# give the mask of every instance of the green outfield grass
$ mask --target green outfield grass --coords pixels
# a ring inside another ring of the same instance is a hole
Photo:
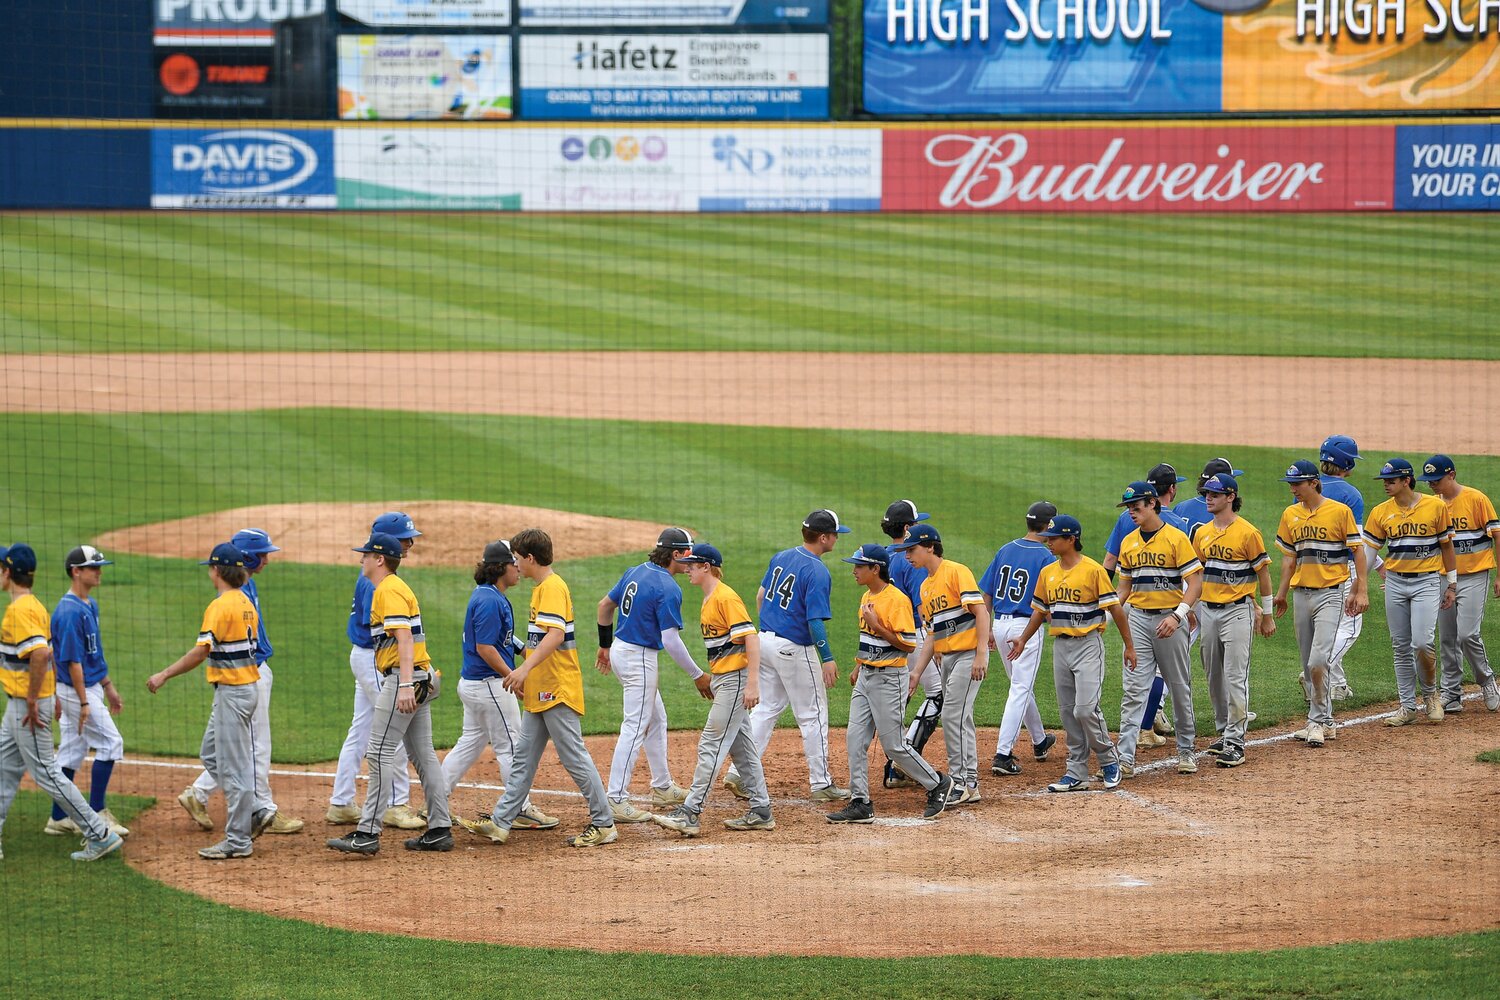
[[[9,541],[25,539],[38,547],[43,562],[38,591],[51,605],[65,588],[60,562],[68,548],[109,528],[267,502],[405,499],[487,500],[685,524],[724,548],[728,581],[751,601],[771,553],[799,543],[800,520],[815,506],[833,506],[855,529],[828,562],[835,581],[832,641],[842,668],[852,667],[856,589],[840,557],[864,541],[881,541],[877,522],[890,499],[913,495],[943,533],[949,556],[981,572],[998,545],[1020,533],[1025,506],[1043,496],[1083,518],[1087,552],[1099,558],[1121,487],[1164,457],[1191,471],[1209,457],[1203,448],[1150,444],[515,418],[298,410],[229,415],[7,416],[1,419],[12,476],[0,489]],[[179,679],[154,698],[145,694],[144,679],[189,647],[212,591],[202,568],[190,562],[119,555],[100,591],[107,652],[128,704],[120,722],[131,751],[195,755],[210,695],[200,676]],[[348,567],[275,563],[258,578],[273,643],[277,681],[273,710],[276,758],[290,763],[326,760],[337,754],[352,703],[345,627],[355,571],[353,553]],[[622,556],[561,563],[574,595],[588,699],[587,731],[606,734],[619,726],[618,684],[592,671],[594,606],[624,568],[641,557]],[[463,611],[472,583],[465,570],[423,568],[418,557],[405,572],[420,597],[435,661],[456,679]],[[1274,640],[1257,640],[1252,687],[1260,727],[1294,718],[1302,712],[1295,642],[1289,617]],[[1244,449],[1230,456],[1244,469],[1245,515],[1269,536],[1288,497],[1277,477],[1292,456],[1280,451]],[[1359,705],[1395,696],[1379,589],[1348,667]],[[701,727],[706,705],[665,657],[662,690],[674,728]],[[436,734],[444,747],[457,738],[462,707],[451,694],[436,702]],[[1500,481],[1500,459],[1458,457],[1465,479],[1481,485]],[[978,722],[997,725],[1006,684],[996,675],[979,698]],[[1058,722],[1046,667],[1036,693],[1049,726]],[[1196,705],[1200,734],[1213,724],[1200,670]],[[689,645],[697,655],[695,589],[686,587]],[[1118,668],[1105,688],[1106,715],[1117,723]],[[847,686],[831,697],[831,718],[839,725],[847,718]],[[523,583],[512,596],[523,617],[530,586]],[[507,536],[525,525],[497,523],[493,534]]]
[[[1056,351],[1472,358],[1500,359],[1495,289],[1470,277],[1500,268],[1500,242],[1487,215],[1102,216],[527,216],[496,214],[45,213],[0,215],[0,352],[73,351],[463,349],[679,349],[853,351]]]
[[[326,998],[472,995],[598,998],[603,987],[615,998],[742,997],[773,1000],[816,997],[915,998],[1080,996],[1098,1000],[1187,1000],[1208,996],[1230,1000],[1277,1000],[1309,996],[1389,1000],[1488,996],[1500,963],[1500,932],[1355,945],[1229,954],[1188,953],[1133,959],[1070,960],[962,958],[860,960],[839,958],[715,958],[492,946],[350,932],[225,907],[152,881],[114,858],[83,866],[66,858],[77,842],[43,836],[47,804],[41,793],[22,791],[6,825],[0,891],[12,929],[0,982],[12,996],[198,997],[266,997]],[[126,823],[148,801],[115,796],[113,809]],[[559,945],[572,943],[560,927]]]

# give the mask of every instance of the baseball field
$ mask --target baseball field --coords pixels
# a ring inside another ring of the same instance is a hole
[[[72,865],[60,840],[41,835],[46,803],[28,782],[5,825],[0,895],[14,926],[2,979],[28,991],[120,996],[529,993],[541,996],[1081,996],[1100,997],[1483,996],[1500,974],[1500,770],[1481,758],[1500,746],[1500,717],[1472,698],[1443,724],[1387,729],[1396,684],[1379,582],[1351,654],[1339,739],[1316,752],[1289,738],[1305,715],[1291,617],[1254,646],[1249,764],[1178,776],[1158,750],[1121,793],[1047,797],[1061,752],[1011,778],[982,776],[983,802],[924,826],[917,792],[876,789],[877,826],[832,828],[810,801],[796,728],[777,732],[766,758],[779,829],[747,839],[717,826],[735,804],[716,788],[697,842],[649,825],[598,851],[567,852],[556,833],[527,833],[500,847],[469,838],[453,854],[348,860],[322,848],[331,769],[350,720],[347,612],[370,510],[408,509],[424,533],[402,573],[419,596],[435,663],[455,678],[464,610],[481,546],[534,523],[552,530],[577,608],[591,754],[605,768],[621,721],[620,684],[592,671],[594,604],[668,525],[681,525],[724,550],[727,582],[752,596],[772,553],[796,544],[807,511],[828,506],[854,528],[833,554],[832,646],[845,675],[853,660],[858,589],[838,557],[875,540],[886,504],[910,496],[941,532],[947,556],[980,571],[1040,498],[1081,519],[1086,553],[1099,559],[1122,487],[1164,460],[1189,478],[1219,454],[1243,471],[1244,515],[1269,537],[1289,496],[1280,474],[1332,432],[1353,435],[1365,457],[1352,479],[1372,506],[1384,496],[1372,473],[1385,458],[1450,453],[1465,484],[1500,492],[1500,336],[1494,328],[1500,243],[1487,216],[793,217],[121,214],[0,214],[0,395],[7,541],[29,541],[41,558],[36,591],[50,606],[64,592],[63,554],[88,541],[114,559],[96,596],[128,754],[110,788],[116,814],[133,829],[121,864]],[[189,648],[212,589],[198,563],[211,543],[253,523],[284,548],[256,581],[275,652],[274,787],[282,811],[308,821],[304,833],[260,838],[253,858],[217,867],[193,853],[209,842],[172,800],[191,779],[212,691],[194,675],[149,696],[144,679]],[[661,672],[674,776],[686,783],[707,705],[671,666]],[[538,801],[575,833],[586,810],[549,754]],[[993,751],[1007,684],[996,660],[976,708],[982,766]],[[475,768],[453,803],[466,816],[491,805],[500,779],[492,756]],[[846,767],[847,684],[829,695],[834,772]],[[460,733],[462,705],[448,693],[433,705],[435,741],[446,750]],[[1103,704],[1112,730],[1119,720],[1119,643],[1111,632]],[[1062,736],[1048,667],[1035,688],[1046,727]],[[1195,713],[1201,746],[1214,718],[1195,655]],[[687,589],[687,645],[701,661],[694,590]],[[1483,636],[1499,649],[1493,608]]]

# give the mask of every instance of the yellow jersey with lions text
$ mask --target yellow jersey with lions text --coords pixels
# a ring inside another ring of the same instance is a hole
[[[1359,528],[1349,507],[1339,501],[1324,498],[1314,511],[1299,501],[1287,507],[1280,520],[1276,535],[1276,543],[1281,552],[1296,559],[1289,586],[1302,588],[1319,589],[1341,585],[1350,578],[1354,546],[1361,544]]]
[[[935,652],[942,653],[976,650],[978,641],[975,616],[970,609],[976,606],[983,608],[983,594],[972,572],[967,566],[946,559],[922,582],[920,591],[923,604],[923,617],[929,632],[935,639]]]
[[[1223,529],[1213,521],[1202,524],[1193,532],[1192,543],[1203,565],[1204,578],[1201,601],[1219,604],[1237,602],[1256,594],[1259,570],[1270,562],[1261,532],[1244,518],[1238,517]]]
[[[1387,548],[1385,567],[1387,571],[1402,573],[1434,573],[1443,569],[1440,543],[1453,537],[1448,506],[1436,497],[1422,493],[1415,505],[1404,509],[1393,497],[1376,506],[1368,515],[1363,533],[1364,542],[1377,552],[1383,545]]]
[[[1097,631],[1102,632],[1106,626],[1106,609],[1119,604],[1117,591],[1100,563],[1084,555],[1072,569],[1064,569],[1060,561],[1054,561],[1042,569],[1035,585],[1031,608],[1049,615],[1049,631],[1051,636],[1081,637]]]
[[[1500,519],[1492,502],[1485,494],[1470,487],[1461,487],[1459,493],[1450,501],[1446,501],[1454,534],[1453,539],[1457,560],[1457,571],[1460,575],[1483,572],[1497,568],[1493,537],[1500,534]]]
[[[529,671],[523,683],[524,707],[531,712],[546,711],[560,703],[565,704],[580,715],[584,714],[584,695],[576,641],[573,603],[568,585],[554,572],[537,584],[531,595],[527,639],[528,658],[551,629],[559,631],[564,635],[562,645]]]
[[[1132,590],[1126,602],[1131,606],[1145,610],[1173,609],[1184,600],[1189,578],[1203,569],[1196,551],[1184,533],[1173,525],[1164,524],[1147,539],[1138,527],[1122,541],[1117,570],[1121,578],[1130,582]]]
[[[42,647],[50,647],[50,616],[45,606],[34,594],[25,594],[11,601],[0,620],[0,669],[0,679],[7,694],[14,698],[26,698],[29,690],[29,661],[33,652]],[[49,669],[44,672],[38,692],[38,698],[52,697],[55,690],[55,674]]]

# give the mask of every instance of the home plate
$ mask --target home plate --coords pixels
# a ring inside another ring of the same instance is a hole
[[[1107,884],[1123,888],[1145,887],[1151,884],[1149,881],[1142,879],[1126,875],[1116,875]]]
[[[884,818],[877,817],[872,825],[892,827],[925,827],[933,825],[931,821],[918,817],[906,817]]]

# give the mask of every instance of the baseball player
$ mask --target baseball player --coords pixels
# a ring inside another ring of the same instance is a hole
[[[653,815],[628,801],[630,782],[643,745],[651,775],[651,806],[667,810],[686,801],[687,792],[672,780],[667,757],[667,717],[658,686],[658,655],[664,648],[706,699],[712,699],[711,680],[692,659],[682,640],[682,590],[671,575],[687,570],[680,560],[691,553],[693,540],[686,530],[672,526],[662,531],[647,561],[626,571],[598,605],[599,648],[595,665],[602,674],[614,673],[623,688],[622,725],[612,761],[607,793],[616,823],[650,823]],[[616,611],[619,615],[618,635],[614,627]]]
[[[1249,709],[1249,667],[1253,631],[1270,638],[1275,632],[1269,559],[1261,533],[1238,513],[1242,505],[1237,479],[1225,471],[1210,476],[1203,485],[1203,495],[1211,520],[1196,527],[1191,540],[1203,567],[1201,599],[1197,612],[1200,630],[1200,653],[1214,710],[1217,737],[1207,751],[1221,767],[1230,768],[1243,764]],[[1258,584],[1259,605],[1254,604]]]
[[[129,832],[106,807],[106,793],[114,766],[123,756],[123,741],[112,716],[123,708],[121,697],[110,679],[100,639],[98,605],[91,593],[101,582],[102,568],[113,563],[92,546],[82,545],[70,550],[64,564],[71,584],[52,614],[52,657],[57,685],[55,691],[60,737],[57,759],[64,775],[72,782],[90,746],[96,751],[90,777],[89,804],[119,837],[127,837]],[[81,834],[77,826],[54,801],[52,813],[43,831],[50,835]]]
[[[233,543],[217,544],[205,562],[218,595],[206,608],[195,645],[174,663],[148,678],[147,689],[154,695],[172,678],[189,672],[206,661],[205,678],[214,689],[213,703],[199,754],[207,771],[214,776],[215,786],[223,789],[226,806],[225,838],[217,844],[199,850],[199,856],[207,860],[228,860],[252,856],[252,841],[270,825],[273,814],[269,809],[257,809],[255,727],[253,722],[261,692],[257,684],[259,669],[255,655],[260,616],[243,588],[249,577],[247,558]]]
[[[927,520],[930,514],[918,511],[912,500],[896,500],[889,505],[881,522],[881,529],[893,542],[887,549],[890,556],[889,570],[892,582],[902,590],[912,604],[919,642],[925,633],[921,616],[921,584],[926,578],[926,572],[913,566],[904,552],[895,551],[893,545],[905,539],[911,525]],[[942,685],[937,663],[932,662],[917,681],[924,691],[924,698],[906,732],[906,740],[920,755],[939,723],[942,704]],[[887,760],[883,774],[883,785],[888,788],[917,786],[917,782],[906,775],[892,762]]]
[[[1435,496],[1415,493],[1415,470],[1405,458],[1391,458],[1375,477],[1382,481],[1388,498],[1369,513],[1363,531],[1363,542],[1375,552],[1387,547],[1384,590],[1387,621],[1394,649],[1394,664],[1401,709],[1385,723],[1397,727],[1418,721],[1418,688],[1425,699],[1427,719],[1439,723],[1445,715],[1437,683],[1434,637],[1439,611],[1455,608],[1458,588],[1454,534],[1447,504]]]
[[[1363,496],[1350,480],[1356,462],[1361,459],[1355,439],[1341,435],[1334,435],[1325,439],[1320,449],[1320,477],[1324,496],[1350,507],[1357,525],[1364,524],[1366,503]],[[1335,702],[1346,700],[1353,695],[1344,668],[1344,660],[1362,630],[1363,615],[1345,615],[1341,616],[1328,667],[1331,700]],[[1352,574],[1345,584],[1345,599],[1354,583]],[[1378,555],[1370,565],[1370,571],[1378,570],[1380,563]]]
[[[280,551],[264,530],[249,528],[237,531],[230,541],[244,556],[248,576],[243,589],[257,612],[258,636],[253,654],[259,668],[258,697],[253,723],[255,730],[255,747],[256,813],[268,810],[273,818],[267,832],[281,834],[296,833],[303,828],[303,821],[280,814],[272,797],[269,785],[271,758],[270,706],[273,678],[269,661],[273,653],[258,600],[258,591],[254,577],[270,563],[272,553]],[[203,829],[213,829],[206,810],[207,797],[219,786],[209,770],[203,770],[190,787],[179,796],[178,802]]]
[[[422,782],[427,805],[428,827],[420,836],[404,840],[406,850],[445,853],[453,848],[446,781],[432,742],[431,703],[439,694],[440,673],[431,665],[419,603],[411,588],[397,575],[405,549],[400,540],[389,534],[373,532],[365,544],[352,550],[362,553],[361,570],[375,587],[370,606],[370,632],[375,641],[376,668],[385,676],[375,707],[368,755],[370,778],[359,823],[351,834],[326,840],[327,847],[341,852],[370,856],[379,852],[382,814],[391,798],[396,745],[403,742]]]
[[[354,803],[356,780],[368,746],[371,725],[383,678],[375,663],[375,643],[369,628],[369,610],[375,586],[360,572],[356,579],[347,631],[351,646],[349,662],[355,685],[352,721],[339,755],[332,794],[325,821],[333,825],[355,824],[359,821],[362,812]],[[410,778],[405,747],[398,742],[392,767],[392,799],[382,816],[382,825],[400,829],[422,829],[427,822],[409,806]],[[407,514],[397,511],[383,513],[372,522],[371,531],[392,535],[402,543],[403,557],[408,556],[421,534]]]
[[[1025,515],[1027,534],[1002,546],[980,578],[979,584],[985,595],[985,603],[992,616],[992,649],[1005,652],[1009,640],[1024,631],[1031,618],[1035,584],[1042,568],[1056,561],[1040,533],[1057,514],[1056,506],[1044,500],[1031,504]],[[1042,655],[1043,641],[1040,628],[1018,658],[1001,657],[1010,682],[991,771],[996,776],[1017,775],[1022,769],[1012,752],[1023,721],[1029,733],[1034,759],[1042,763],[1057,740],[1045,731],[1033,691]]]
[[[1118,753],[1110,738],[1100,707],[1105,667],[1103,637],[1106,611],[1114,620],[1124,643],[1124,668],[1128,673],[1138,668],[1130,624],[1106,571],[1101,565],[1082,553],[1081,526],[1076,518],[1059,513],[1039,533],[1057,560],[1041,568],[1034,588],[1033,613],[1022,633],[1007,640],[1004,656],[1012,660],[1019,658],[1043,623],[1048,623],[1053,642],[1054,682],[1068,750],[1067,769],[1062,778],[1047,786],[1049,792],[1061,793],[1091,790],[1092,782],[1088,764],[1090,751],[1097,756],[1106,790],[1117,788],[1123,778]]]
[[[828,764],[828,692],[840,674],[825,632],[830,610],[831,575],[820,559],[835,548],[838,536],[849,532],[832,509],[811,511],[802,524],[803,545],[778,552],[771,560],[757,594],[757,608],[760,616],[761,700],[751,714],[751,728],[758,756],[763,757],[777,719],[790,703],[799,728],[808,765],[813,802],[847,800],[849,790],[835,785]],[[733,764],[723,782],[737,797],[748,798],[747,790]]]
[[[687,566],[690,582],[703,591],[700,627],[710,665],[712,704],[698,747],[698,757],[691,788],[684,802],[670,813],[653,815],[653,821],[686,837],[696,837],[700,830],[700,816],[714,778],[727,759],[733,760],[749,795],[749,810],[745,815],[724,821],[728,829],[751,831],[775,829],[762,767],[749,728],[749,714],[759,700],[760,639],[743,601],[733,589],[722,581],[723,554],[714,546],[699,543],[677,561]]]
[[[850,768],[850,802],[843,808],[826,816],[830,823],[872,824],[875,815],[869,793],[868,751],[872,738],[879,738],[888,758],[928,792],[924,818],[934,819],[963,794],[952,778],[934,770],[907,741],[903,728],[904,710],[909,691],[907,655],[917,648],[918,637],[911,603],[899,587],[892,585],[889,567],[892,558],[886,546],[868,543],[843,561],[852,564],[855,581],[865,589],[858,612],[859,650],[850,680],[852,688],[847,739]]]
[[[509,544],[523,575],[536,583],[531,595],[525,660],[503,682],[508,691],[522,694],[525,711],[511,776],[490,817],[495,829],[489,836],[495,843],[504,843],[529,794],[546,744],[551,739],[561,762],[579,788],[589,806],[591,822],[583,833],[566,841],[573,848],[597,847],[615,842],[619,837],[602,781],[583,740],[581,723],[584,707],[584,693],[576,643],[573,606],[568,585],[552,570],[553,548],[551,537],[539,528],[529,528],[515,535]]]
[[[1194,530],[1200,525],[1210,522],[1214,518],[1208,507],[1205,491],[1207,481],[1214,476],[1221,474],[1228,475],[1237,479],[1245,474],[1243,470],[1234,469],[1231,462],[1224,458],[1215,458],[1206,463],[1199,477],[1195,495],[1177,502],[1172,508],[1172,512],[1184,521],[1186,526],[1183,530],[1191,538]]]
[[[0,548],[0,587],[11,596],[0,622],[0,683],[7,697],[0,729],[0,832],[23,776],[29,773],[39,789],[58,803],[84,837],[83,849],[70,854],[73,861],[94,861],[121,848],[122,839],[87,802],[71,780],[65,776],[53,752],[51,726],[56,707],[54,674],[51,669],[50,622],[46,607],[31,593],[37,564],[35,551],[24,542]]]
[[[1296,734],[1314,748],[1336,737],[1330,694],[1328,665],[1342,615],[1362,614],[1368,606],[1365,553],[1351,510],[1340,502],[1324,497],[1318,469],[1310,460],[1296,460],[1281,479],[1287,482],[1294,502],[1281,515],[1275,541],[1282,554],[1281,574],[1272,609],[1277,620],[1286,612],[1288,591],[1294,589],[1294,623],[1303,669],[1304,684],[1310,695],[1307,726]],[[1344,587],[1352,572],[1355,580],[1352,588]]]
[[[519,568],[507,542],[499,539],[486,545],[474,572],[475,587],[467,605],[462,636],[462,669],[456,690],[465,710],[460,738],[441,763],[450,802],[458,784],[487,747],[492,747],[503,784],[509,784],[521,721],[519,704],[515,695],[504,688],[503,680],[513,671],[515,653],[526,645],[514,635],[514,610],[505,592],[519,580]],[[516,829],[551,829],[559,825],[559,820],[542,812],[527,799],[513,824]],[[470,821],[451,814],[451,819],[471,832],[489,837],[495,828],[487,816]]]
[[[1141,638],[1139,667],[1124,671],[1118,748],[1124,776],[1133,776],[1138,736],[1147,724],[1141,712],[1154,676],[1159,670],[1172,695],[1179,774],[1196,772],[1194,756],[1195,726],[1191,690],[1188,628],[1192,607],[1200,599],[1203,581],[1201,562],[1184,532],[1162,520],[1158,487],[1147,481],[1134,481],[1125,489],[1120,502],[1137,527],[1120,544],[1118,594],[1121,603],[1127,606],[1132,634]]]
[[[1434,494],[1448,505],[1457,565],[1457,597],[1454,606],[1439,611],[1438,622],[1442,678],[1442,698],[1445,712],[1462,712],[1463,662],[1467,660],[1489,711],[1500,711],[1500,689],[1488,660],[1481,632],[1485,604],[1491,592],[1500,598],[1500,578],[1491,586],[1490,575],[1497,565],[1497,554],[1500,550],[1500,520],[1490,499],[1478,490],[1458,483],[1452,458],[1442,454],[1430,456],[1417,480],[1430,484]]]
[[[914,565],[928,572],[922,586],[922,613],[927,631],[911,665],[908,696],[935,655],[942,656],[939,666],[943,680],[942,726],[948,758],[948,775],[963,790],[947,804],[979,802],[977,734],[973,714],[979,690],[988,668],[990,617],[980,588],[969,567],[945,558],[940,533],[929,524],[917,524],[894,549],[905,552]]]

